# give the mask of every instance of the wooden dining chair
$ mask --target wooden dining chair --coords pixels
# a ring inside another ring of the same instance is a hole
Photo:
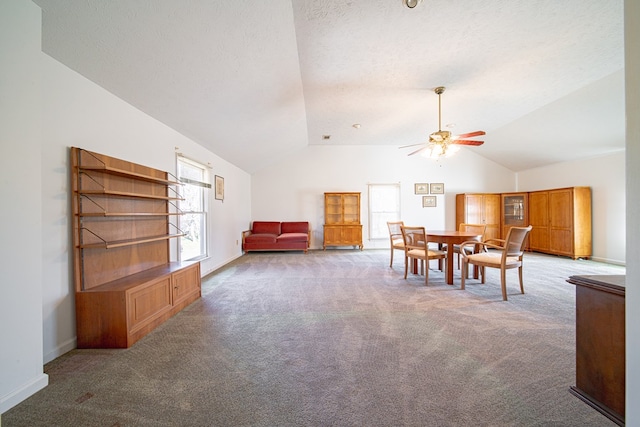
[[[405,264],[404,279],[406,279],[410,262],[418,261],[426,263],[424,270],[425,284],[428,284],[429,261],[433,259],[441,260],[446,259],[446,252],[439,250],[429,249],[427,239],[427,234],[424,227],[419,227],[401,226],[401,231],[403,236],[404,244]]]
[[[391,252],[390,257],[390,267],[392,268],[393,264],[394,250],[399,250],[404,252],[404,241],[402,233],[401,228],[404,224],[403,221],[399,221],[393,222],[389,221],[387,223],[389,231],[390,243],[390,248]]]
[[[465,289],[466,272],[468,271],[468,264],[479,266],[481,275],[481,283],[485,284],[485,270],[487,267],[500,269],[502,296],[504,301],[507,301],[506,282],[506,270],[516,268],[518,268],[518,273],[521,293],[524,294],[523,277],[523,273],[522,269],[523,265],[524,243],[527,236],[533,227],[531,225],[527,227],[512,227],[509,231],[506,239],[489,239],[484,242],[471,241],[463,242],[460,246],[460,252],[462,264],[461,285],[461,289]],[[481,251],[476,253],[468,253],[467,248],[475,249],[475,245],[479,245],[483,247]]]
[[[460,223],[458,230],[460,231],[477,233],[482,235],[479,241],[484,241],[487,225],[485,224],[480,224]],[[457,268],[460,269],[460,262],[461,258],[460,253],[460,245],[453,245],[453,251],[457,256]],[[465,249],[469,255],[474,252],[474,247],[468,247]]]

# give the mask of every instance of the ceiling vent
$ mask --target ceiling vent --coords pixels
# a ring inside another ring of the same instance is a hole
[[[403,0],[403,5],[404,5],[409,8],[414,8],[422,2],[422,0]]]

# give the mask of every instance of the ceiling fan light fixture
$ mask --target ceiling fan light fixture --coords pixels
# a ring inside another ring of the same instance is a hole
[[[427,142],[402,146],[400,148],[414,147],[422,145],[422,147],[408,154],[409,156],[420,153],[425,157],[434,159],[438,159],[442,157],[449,157],[455,154],[460,149],[459,145],[476,146],[482,145],[485,141],[477,141],[469,138],[485,135],[485,131],[477,131],[460,134],[453,136],[449,130],[442,130],[442,120],[441,97],[446,88],[442,86],[434,88],[434,92],[438,95],[438,131],[431,133]],[[404,0],[406,4],[410,0]]]
[[[431,142],[428,147],[428,149],[422,152],[422,155],[427,158],[434,159],[439,159],[443,157],[451,157],[459,151],[460,147],[456,145],[442,142]]]
[[[422,2],[422,0],[403,0],[403,4],[407,7],[411,9],[415,8],[416,6]]]
[[[446,157],[448,157],[452,156],[457,153],[460,149],[460,146],[456,145],[448,145],[446,151],[443,155]]]
[[[441,144],[431,143],[428,148],[428,149],[423,151],[422,154],[423,157],[431,159],[436,159],[440,158],[443,154],[443,148]]]

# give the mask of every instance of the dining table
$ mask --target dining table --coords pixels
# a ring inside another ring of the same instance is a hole
[[[458,245],[466,241],[481,241],[482,236],[483,235],[475,232],[452,230],[427,230],[427,242],[437,243],[440,248],[445,244],[447,253],[445,273],[446,275],[446,283],[453,286],[453,269],[454,245]],[[474,277],[477,277],[477,271],[474,270]]]

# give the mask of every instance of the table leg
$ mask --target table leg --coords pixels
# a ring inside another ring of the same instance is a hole
[[[453,250],[453,244],[449,243],[448,245],[447,243],[447,250],[446,273],[446,283],[450,285],[453,285],[453,259],[454,255]]]

